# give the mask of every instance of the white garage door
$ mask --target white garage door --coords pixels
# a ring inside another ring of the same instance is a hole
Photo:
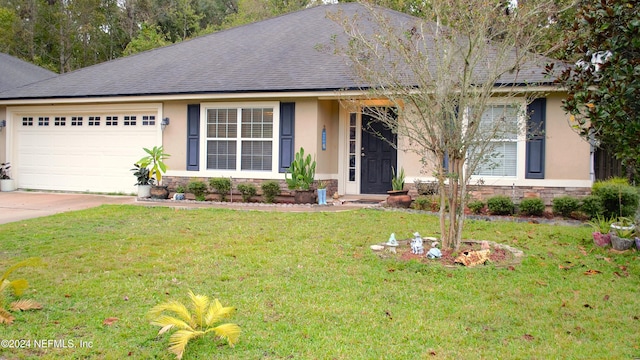
[[[113,114],[72,115],[48,116],[22,114],[14,119],[16,139],[14,149],[15,153],[13,165],[17,173],[18,186],[22,189],[28,189],[114,193],[132,193],[136,192],[135,179],[130,170],[135,162],[145,155],[142,147],[153,147],[157,142],[159,121],[157,113],[138,113],[132,112]]]

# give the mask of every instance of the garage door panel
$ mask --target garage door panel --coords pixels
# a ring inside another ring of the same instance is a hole
[[[155,126],[119,126],[109,127],[101,126],[91,127],[87,126],[77,127],[70,126],[48,127],[24,127],[18,122],[17,140],[15,147],[17,158],[15,165],[19,186],[26,189],[103,192],[113,192],[132,193],[136,192],[135,179],[130,170],[135,162],[144,156],[143,147],[154,147],[158,131]]]

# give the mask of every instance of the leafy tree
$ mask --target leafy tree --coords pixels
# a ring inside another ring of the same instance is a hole
[[[144,23],[141,30],[136,37],[131,40],[124,50],[124,55],[130,55],[160,47],[170,44],[166,39],[165,35],[161,33],[160,27],[149,25]]]
[[[482,114],[497,91],[505,103],[516,103],[526,95],[516,84],[522,82],[519,70],[524,66],[544,61],[530,53],[542,42],[543,34],[538,24],[544,23],[555,9],[551,0],[524,2],[515,9],[498,0],[484,1],[482,6],[472,6],[467,0],[438,0],[429,3],[429,10],[421,21],[393,21],[386,12],[374,6],[364,4],[368,11],[353,18],[340,13],[329,15],[342,25],[347,35],[347,39],[336,36],[334,51],[344,56],[353,69],[353,73],[362,83],[368,99],[379,102],[385,98],[395,113],[390,116],[387,109],[370,109],[371,115],[398,135],[399,143],[393,145],[421,156],[429,169],[434,171],[439,183],[440,205],[440,225],[443,247],[457,249],[460,244],[465,217],[463,212],[472,175],[481,166],[489,166],[494,150],[494,140],[524,130],[510,124],[506,111],[490,123],[482,120]]]
[[[574,55],[579,59],[575,66],[562,72],[557,81],[567,89],[569,95],[563,104],[564,110],[571,114],[571,126],[583,136],[607,146],[625,166],[630,180],[637,173],[640,162],[640,147],[638,141],[640,134],[640,6],[636,0],[607,0],[595,1],[581,0],[578,6],[570,39],[565,50],[569,56]]]

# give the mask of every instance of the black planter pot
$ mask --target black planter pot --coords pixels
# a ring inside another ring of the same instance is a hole
[[[315,194],[313,190],[296,190],[294,194],[294,202],[297,204],[312,204],[316,202],[316,198]]]

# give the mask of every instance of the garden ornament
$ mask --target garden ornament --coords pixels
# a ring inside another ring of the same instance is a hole
[[[417,232],[415,233],[414,234],[414,239],[412,239],[411,244],[411,251],[413,254],[417,254],[419,255],[424,253],[423,241],[419,233]]]
[[[394,246],[394,247],[399,245],[396,239],[395,234],[396,233],[391,233],[391,234],[388,241],[385,245],[390,246]]]

